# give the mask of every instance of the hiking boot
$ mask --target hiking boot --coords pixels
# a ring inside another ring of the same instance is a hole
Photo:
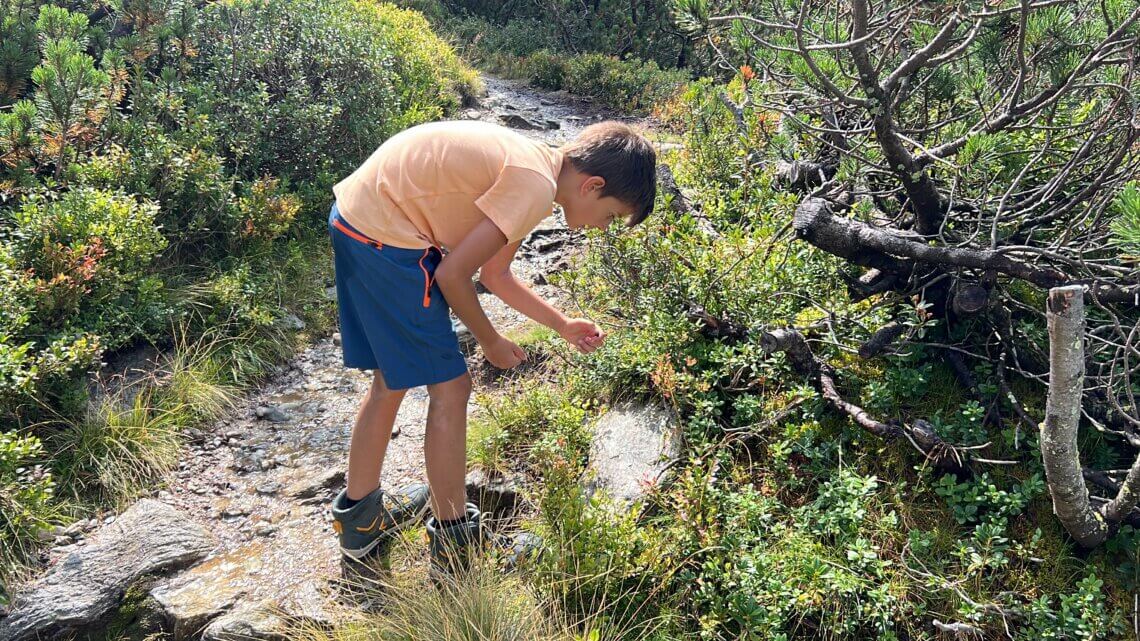
[[[332,508],[333,527],[338,535],[340,550],[347,559],[361,561],[367,556],[383,552],[394,539],[397,532],[419,520],[427,512],[429,496],[428,486],[424,484],[413,484],[400,489],[395,493],[385,492],[379,487],[351,507],[345,508],[347,500],[346,490],[342,490],[334,500]]]
[[[473,503],[465,503],[467,521],[448,527],[440,527],[439,522],[434,516],[428,517],[426,524],[430,554],[430,563],[429,576],[437,586],[452,579],[469,568],[474,554],[482,552],[489,538],[481,522],[481,513]]]

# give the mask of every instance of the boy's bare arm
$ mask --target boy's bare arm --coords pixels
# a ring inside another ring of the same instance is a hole
[[[512,367],[525,359],[525,355],[519,347],[501,336],[490,322],[480,305],[471,277],[476,270],[506,245],[506,236],[489,218],[484,218],[441,261],[435,272],[435,278],[447,302],[472,333],[483,348],[484,354],[493,365],[502,368]]]
[[[521,243],[521,241],[505,245],[480,268],[480,280],[485,287],[509,306],[535,321],[555,330],[566,340],[584,353],[593,352],[601,343],[603,334],[595,324],[589,320],[569,318],[538,295],[525,284],[516,278],[510,269],[515,254]]]
[[[550,328],[560,332],[569,319],[539,296],[531,289],[514,277],[510,267],[521,241],[505,245],[480,268],[480,281],[485,287],[509,306],[537,322]]]

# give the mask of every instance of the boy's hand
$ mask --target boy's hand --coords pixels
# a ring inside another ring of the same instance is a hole
[[[583,353],[589,353],[594,351],[604,343],[605,336],[595,323],[587,319],[582,318],[568,319],[559,332],[560,336]]]
[[[484,356],[494,366],[501,369],[509,369],[514,367],[526,360],[526,354],[518,345],[507,339],[499,335],[491,344],[483,346]]]

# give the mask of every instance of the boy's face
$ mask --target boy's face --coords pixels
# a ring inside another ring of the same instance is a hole
[[[632,215],[632,207],[613,196],[599,196],[606,181],[601,176],[591,176],[586,178],[567,201],[562,203],[568,226],[571,230],[589,227],[600,229],[605,229],[616,220],[625,218]]]

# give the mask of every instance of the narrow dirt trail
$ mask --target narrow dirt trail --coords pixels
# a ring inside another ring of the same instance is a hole
[[[167,618],[191,636],[219,615],[268,605],[290,616],[321,622],[336,620],[329,582],[340,575],[339,555],[330,522],[329,504],[342,487],[354,414],[371,381],[370,373],[343,368],[337,336],[320,340],[293,358],[279,374],[244,399],[234,414],[203,430],[184,452],[179,468],[154,498],[178,509],[214,536],[215,547],[203,562],[157,582],[151,592],[162,604]],[[486,77],[487,94],[476,108],[466,110],[455,117],[499,122],[552,145],[567,141],[590,123],[612,115],[560,92],[541,92],[518,82]],[[426,480],[423,461],[423,441],[428,398],[425,387],[410,390],[402,405],[381,474],[384,487]],[[564,267],[577,238],[566,231],[559,211],[526,240],[515,264],[515,273],[544,297],[558,299],[561,294],[541,276]],[[493,323],[503,331],[518,329],[530,322],[485,292],[479,296]],[[53,550],[52,561],[83,544],[83,540]],[[468,353],[472,372],[485,366],[480,355]]]

